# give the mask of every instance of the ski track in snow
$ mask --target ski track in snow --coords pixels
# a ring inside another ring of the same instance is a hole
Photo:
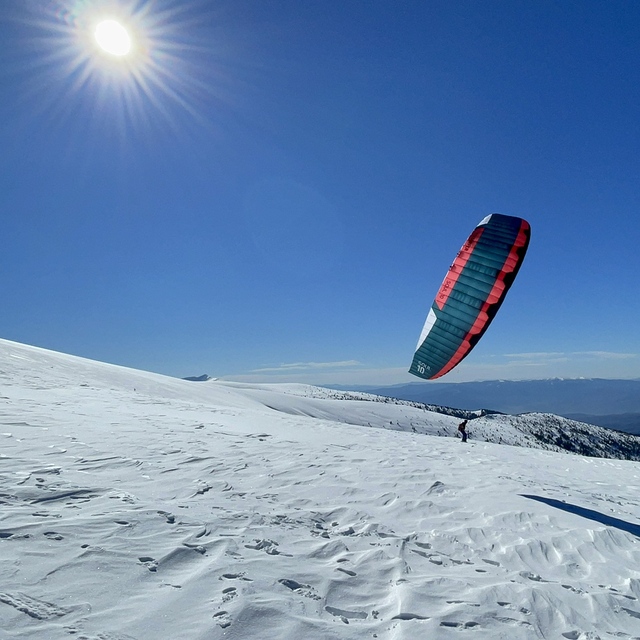
[[[457,439],[363,426],[362,403],[344,403],[338,409],[329,394],[296,385],[242,385],[220,382],[192,383],[83,360],[0,340],[0,638],[111,640],[251,638],[329,639],[544,639],[592,640],[640,638],[640,540],[633,527],[640,524],[639,462],[598,459],[478,442],[463,447]],[[365,409],[374,427],[388,421],[455,434],[456,418],[371,402]]]

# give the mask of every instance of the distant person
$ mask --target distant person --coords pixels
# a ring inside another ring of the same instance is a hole
[[[464,420],[463,422],[459,424],[458,429],[460,433],[462,438],[462,442],[465,443],[467,442],[467,431],[466,433],[467,420]]]

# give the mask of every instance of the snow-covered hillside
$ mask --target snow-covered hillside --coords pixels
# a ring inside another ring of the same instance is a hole
[[[551,414],[539,413],[530,413],[512,416],[492,412],[460,410],[448,407],[429,405],[358,392],[339,391],[302,385],[270,385],[263,388],[252,384],[251,389],[279,389],[288,394],[286,398],[269,406],[283,412],[329,419],[350,424],[408,431],[423,434],[445,436],[456,436],[460,419],[469,419],[469,429],[474,440],[579,454],[583,455],[640,461],[640,437],[572,420]],[[291,400],[291,393],[305,399]],[[442,420],[442,415],[456,418]]]
[[[453,437],[459,418],[405,403],[384,402],[297,385],[244,385],[218,381],[190,382],[94,362],[0,340],[0,638],[112,640],[172,638],[289,639],[553,639],[640,638],[640,462],[598,458],[483,442],[481,438],[548,448],[574,425],[551,416],[485,416],[471,422],[472,441],[465,445]],[[595,453],[613,453],[604,442]]]

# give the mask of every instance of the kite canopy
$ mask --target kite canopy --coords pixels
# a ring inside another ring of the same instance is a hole
[[[424,379],[435,379],[447,373],[465,358],[482,336],[495,316],[515,278],[524,258],[530,239],[530,224],[521,218],[492,213],[481,221],[459,251],[438,292],[425,322],[409,372]]]

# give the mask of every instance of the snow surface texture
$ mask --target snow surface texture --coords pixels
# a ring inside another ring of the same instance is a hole
[[[300,385],[243,385],[218,381],[188,382],[0,341],[0,638],[111,640],[192,639],[468,639],[478,640],[640,638],[640,462],[597,458],[472,440],[464,446],[454,435],[459,418],[404,404],[378,402]],[[536,436],[527,441],[525,425],[509,426],[509,416],[496,417],[502,440],[522,438],[522,444],[541,442]],[[486,427],[471,422],[472,437]]]

